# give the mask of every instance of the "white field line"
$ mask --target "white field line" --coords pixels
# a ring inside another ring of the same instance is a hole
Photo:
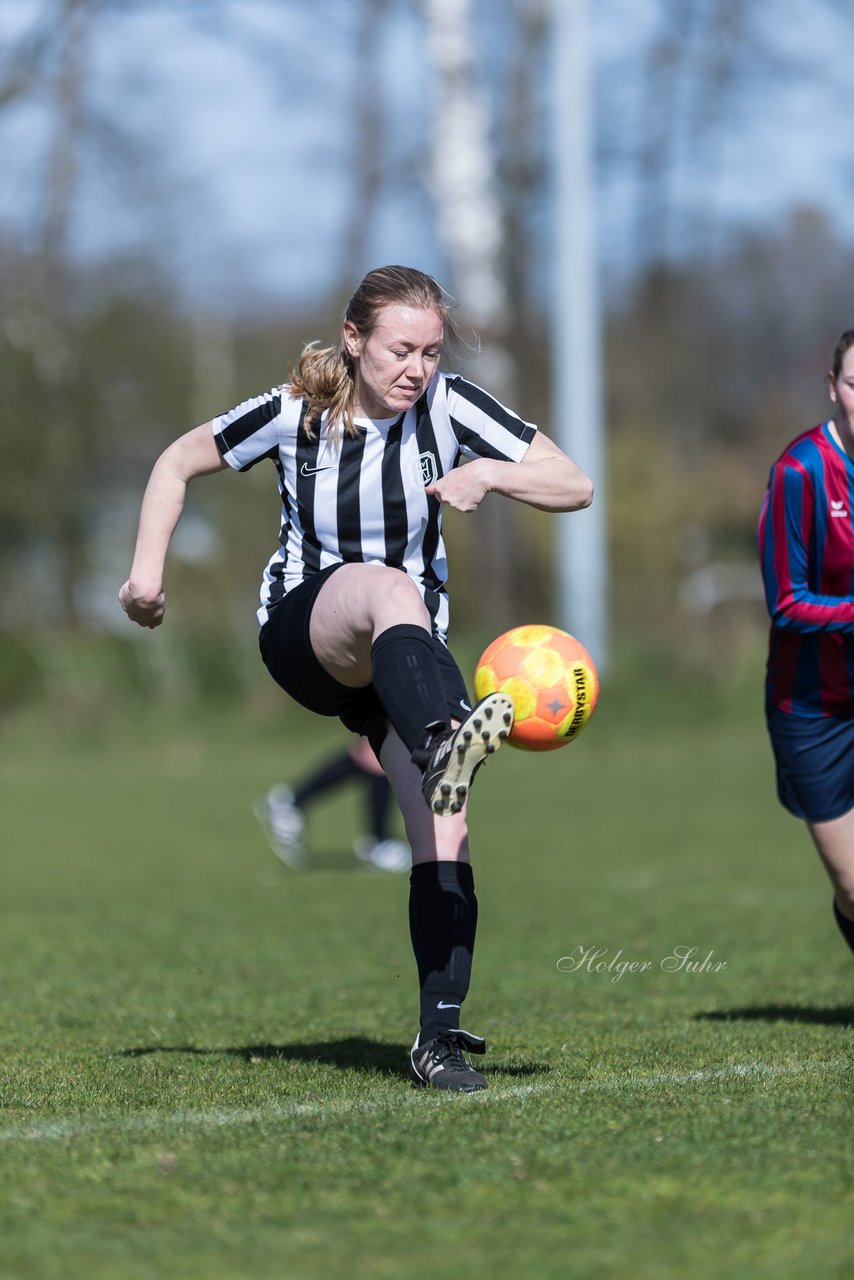
[[[648,1074],[631,1072],[582,1085],[579,1092],[612,1092],[626,1086],[630,1088],[647,1088],[662,1084],[687,1085],[721,1079],[770,1078],[804,1074],[820,1070],[831,1072],[854,1066],[854,1059],[817,1060],[783,1065],[757,1063],[741,1064],[729,1064],[720,1068],[703,1069],[685,1073],[654,1073]]]
[[[381,1099],[354,1099],[324,1102],[273,1103],[262,1108],[209,1111],[151,1111],[119,1112],[107,1115],[40,1121],[25,1121],[0,1129],[0,1142],[25,1141],[66,1141],[78,1138],[118,1133],[158,1133],[165,1129],[213,1130],[254,1125],[282,1119],[307,1117],[334,1118],[338,1116],[398,1110],[429,1101],[434,1104],[460,1103],[460,1095],[445,1096],[436,1092],[414,1091]],[[849,1057],[778,1065],[762,1063],[743,1063],[682,1073],[644,1073],[632,1071],[609,1076],[575,1087],[542,1083],[514,1086],[499,1086],[465,1097],[465,1105],[487,1106],[508,1101],[524,1102],[546,1095],[570,1095],[621,1093],[654,1088],[660,1085],[690,1086],[720,1080],[754,1079],[761,1080],[818,1073],[834,1073],[853,1066]]]

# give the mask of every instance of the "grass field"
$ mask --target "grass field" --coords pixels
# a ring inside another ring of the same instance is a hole
[[[488,1037],[490,1090],[467,1098],[411,1090],[404,1073],[417,1004],[406,922],[407,879],[363,871],[347,851],[357,822],[355,796],[339,796],[316,817],[316,868],[294,875],[272,858],[249,810],[258,794],[339,739],[298,714],[279,727],[234,712],[181,723],[70,733],[24,718],[0,731],[3,843],[0,1164],[0,1275],[38,1280],[249,1280],[473,1276],[556,1278],[843,1277],[854,1265],[854,1169],[850,1122],[854,1049],[854,964],[832,926],[829,892],[799,825],[777,809],[758,701],[723,712],[710,696],[647,708],[606,692],[596,719],[580,742],[547,759],[504,750],[479,780],[472,813],[481,919],[474,983],[463,1025]],[[662,963],[682,948],[695,948],[699,971]]]

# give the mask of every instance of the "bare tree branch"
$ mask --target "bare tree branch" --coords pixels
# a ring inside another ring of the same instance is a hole
[[[7,65],[0,70],[0,109],[28,95],[43,73],[44,64],[56,43],[56,26],[50,15],[44,15],[10,52],[6,60]]]

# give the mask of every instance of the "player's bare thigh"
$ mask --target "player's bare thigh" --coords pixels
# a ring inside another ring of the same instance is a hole
[[[840,908],[847,915],[854,919],[854,810],[838,818],[824,822],[808,822],[807,825],[816,847],[835,889]]]
[[[323,668],[341,684],[351,688],[365,687],[371,680],[371,646],[375,637],[392,626],[407,623],[430,629],[429,615],[415,584],[401,571],[381,565],[345,564],[328,578],[321,589],[313,606],[310,623],[310,639],[314,653]]]
[[[408,751],[394,730],[390,728],[380,753],[381,761],[391,784],[403,816],[407,839],[413,852],[413,864],[430,861],[445,860],[466,862],[470,861],[465,806],[460,813],[441,816],[433,814],[425,801],[421,788],[421,773],[411,761]]]

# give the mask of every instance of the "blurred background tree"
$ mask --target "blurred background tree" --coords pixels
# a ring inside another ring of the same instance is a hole
[[[180,431],[285,378],[304,341],[333,340],[349,290],[365,270],[384,261],[411,261],[446,281],[483,353],[463,370],[547,430],[559,410],[549,402],[550,171],[547,91],[551,5],[545,0],[317,0],[310,8],[291,0],[196,0],[180,6],[130,0],[25,0],[0,15],[0,141],[5,159],[0,198],[0,405],[6,465],[0,471],[0,696],[8,702],[62,682],[65,656],[90,643],[128,649],[141,688],[246,690],[256,678],[253,613],[259,575],[277,533],[278,504],[271,474],[195,485],[170,566],[170,622],[155,643],[125,625],[114,595],[127,570],[141,490],[156,453]],[[842,125],[852,89],[823,51],[848,47],[854,13],[834,0],[783,0],[770,12],[740,0],[619,0],[594,12],[601,267],[604,293],[615,656],[649,652],[699,673],[759,651],[765,622],[754,564],[754,525],[770,461],[790,436],[826,412],[822,376],[836,333],[852,323],[849,284],[854,257],[850,170]],[[489,502],[475,519],[449,519],[455,628],[487,636],[511,622],[553,613],[549,518]],[[504,591],[486,597],[481,584],[496,575]]]

